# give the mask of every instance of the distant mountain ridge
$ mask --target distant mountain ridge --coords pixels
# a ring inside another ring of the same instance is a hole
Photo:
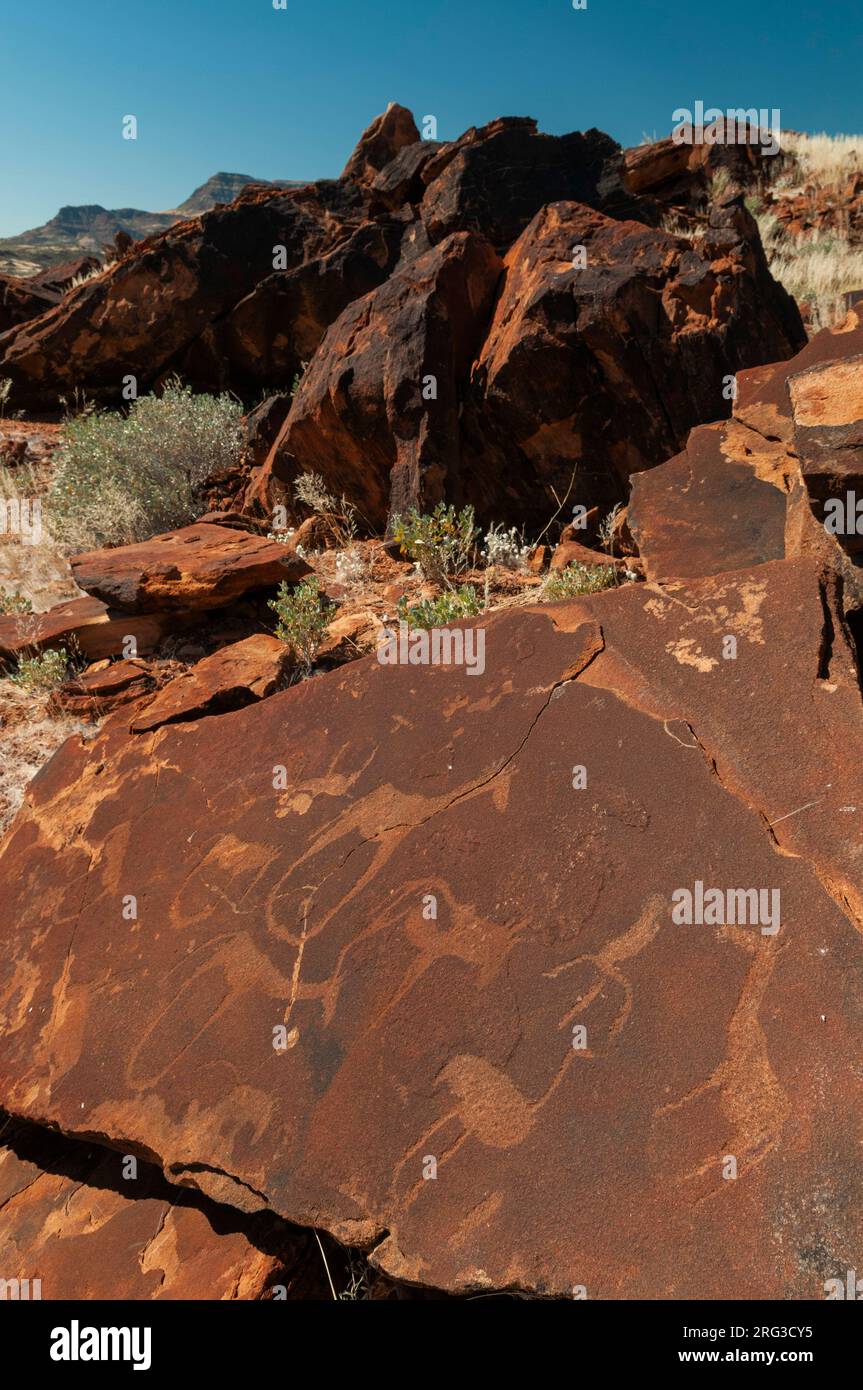
[[[0,240],[0,274],[26,277],[77,256],[88,254],[102,255],[103,245],[112,243],[117,232],[123,230],[135,239],[144,238],[168,227],[180,219],[208,211],[218,203],[228,203],[249,183],[259,183],[288,187],[297,186],[296,181],[258,179],[247,175],[222,171],[214,174],[195,190],[179,207],[160,212],[150,212],[134,208],[106,209],[100,205],[70,205],[61,207],[57,214],[43,225]]]

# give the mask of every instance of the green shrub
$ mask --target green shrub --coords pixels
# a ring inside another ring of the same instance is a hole
[[[24,689],[34,693],[53,690],[65,681],[69,660],[67,652],[63,649],[55,650],[50,649],[31,657],[22,656],[18,658],[17,667],[10,679]]]
[[[409,627],[427,629],[441,627],[463,618],[474,616],[482,612],[482,605],[473,586],[463,585],[457,590],[448,590],[435,599],[427,599],[410,606],[406,597],[400,599],[397,606],[399,619],[408,623]]]
[[[9,615],[32,614],[33,610],[31,601],[23,595],[11,593],[0,586],[0,615],[5,616]]]
[[[430,582],[446,584],[450,576],[458,576],[469,566],[479,529],[475,524],[474,509],[470,506],[457,513],[455,507],[440,502],[431,515],[421,514],[413,507],[404,515],[394,515],[391,528],[393,539],[398,542],[402,552],[417,563],[424,578]]]
[[[563,599],[598,592],[614,586],[617,581],[615,569],[612,565],[587,565],[580,562],[574,562],[548,576],[543,587],[543,595],[546,599],[553,600]]]
[[[146,395],[133,402],[127,414],[89,409],[65,422],[48,501],[51,532],[62,544],[78,550],[144,540],[157,533],[188,523],[195,517],[197,496],[204,481],[215,471],[234,465],[240,458],[242,406],[230,396],[195,395],[175,377],[166,386],[161,396]]]
[[[336,612],[336,606],[319,593],[319,582],[317,577],[310,577],[293,587],[284,582],[280,585],[276,599],[270,601],[269,605],[275,612],[278,618],[276,634],[279,639],[291,647],[303,676],[310,673],[327,627]]]

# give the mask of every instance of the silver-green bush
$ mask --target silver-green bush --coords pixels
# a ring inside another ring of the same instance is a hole
[[[191,389],[173,378],[160,395],[144,395],[132,403],[127,415],[91,409],[65,422],[48,499],[48,519],[53,536],[64,546],[77,550],[141,541],[194,519],[198,491],[209,474],[237,463],[242,445],[242,406],[230,396],[193,395]]]

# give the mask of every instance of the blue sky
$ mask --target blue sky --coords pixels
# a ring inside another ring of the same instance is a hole
[[[503,114],[534,115],[550,133],[599,126],[627,145],[649,133],[668,134],[674,109],[702,99],[707,105],[781,108],[783,128],[857,132],[863,123],[858,96],[863,75],[863,9],[859,0],[771,0],[691,5],[650,0],[589,0],[586,11],[574,12],[571,0],[287,0],[287,11],[275,11],[271,0],[0,0],[0,236],[41,224],[67,202],[160,209],[176,205],[210,174],[220,169],[268,178],[308,178],[338,175],[360,131],[391,99],[437,118],[442,139]],[[122,116],[138,117],[138,141],[121,139]]]

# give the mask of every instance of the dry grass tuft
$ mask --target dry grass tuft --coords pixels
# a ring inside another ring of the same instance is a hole
[[[826,187],[844,182],[863,167],[863,135],[844,135],[830,136],[825,133],[813,135],[788,132],[782,135],[781,144],[782,152],[786,159],[786,168],[779,186],[813,185],[817,188]]]
[[[809,306],[811,327],[815,330],[834,326],[844,318],[846,310],[846,295],[852,291],[863,289],[863,248],[855,247],[836,233],[820,232],[798,236],[788,235],[775,213],[756,213],[762,240],[772,274],[798,302]]]
[[[93,729],[75,718],[49,713],[47,695],[37,695],[7,679],[0,679],[0,732],[3,754],[0,764],[0,836],[8,828],[22,803],[28,784],[68,737],[78,734],[92,736]]]

